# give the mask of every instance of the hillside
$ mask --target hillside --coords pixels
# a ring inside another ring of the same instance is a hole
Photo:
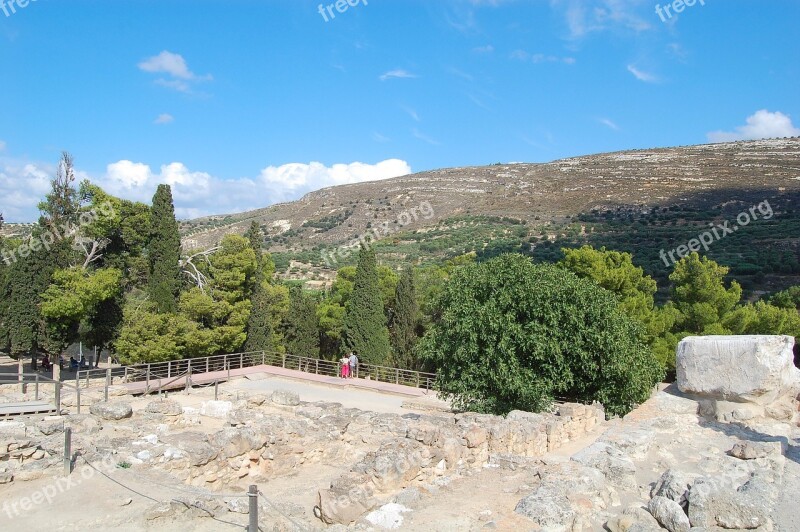
[[[243,233],[254,219],[268,234],[264,247],[273,253],[281,270],[292,264],[294,276],[301,278],[329,277],[326,272],[353,261],[336,250],[387,223],[389,228],[376,248],[385,263],[426,262],[473,251],[489,255],[508,250],[519,250],[552,261],[560,247],[585,242],[633,252],[650,273],[663,280],[669,272],[658,256],[659,249],[673,249],[708,229],[709,224],[728,220],[766,200],[775,213],[770,219],[752,223],[747,229],[713,244],[708,254],[734,267],[734,275],[759,277],[755,284],[765,283],[764,274],[773,275],[778,286],[795,280],[798,273],[800,223],[800,138],[793,138],[620,152],[563,159],[545,164],[500,164],[491,166],[442,169],[385,180],[333,187],[313,192],[299,200],[245,213],[196,219],[182,224],[184,246],[190,248],[211,246],[228,233]]]

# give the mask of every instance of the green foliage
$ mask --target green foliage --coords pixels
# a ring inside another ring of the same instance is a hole
[[[735,280],[731,282],[730,287],[726,288],[724,280],[730,269],[720,265],[706,257],[701,257],[696,253],[691,253],[675,265],[675,269],[669,278],[673,282],[672,299],[678,313],[675,326],[680,335],[693,334],[703,335],[712,334],[725,334],[729,332],[723,324],[723,318],[734,308],[741,298],[742,288]]]
[[[615,294],[624,313],[642,325],[644,334],[643,339],[653,350],[656,357],[666,369],[672,371],[675,367],[675,350],[677,339],[668,334],[677,319],[677,312],[671,304],[661,308],[656,307],[654,297],[657,291],[656,281],[644,273],[643,269],[634,265],[632,254],[613,251],[608,251],[604,248],[597,250],[588,245],[577,249],[563,249],[564,257],[558,265],[571,271],[580,277],[590,279],[603,288]]]
[[[115,349],[122,364],[133,364],[151,362],[160,362],[179,359],[189,356],[192,350],[188,348],[191,340],[194,348],[199,340],[208,345],[212,342],[204,335],[197,334],[197,326],[186,317],[174,314],[154,312],[153,305],[141,304],[125,306],[122,330],[115,344]]]
[[[380,280],[374,250],[361,248],[359,255],[358,263],[353,284],[353,292],[345,306],[344,334],[346,347],[356,351],[362,361],[374,364],[384,364],[388,361],[390,353],[390,345],[383,300],[380,288]]]
[[[602,402],[609,414],[623,415],[648,398],[652,388],[662,377],[662,369],[640,337],[640,326],[621,312],[615,297],[592,282],[550,265],[535,265],[521,255],[505,255],[487,262],[466,266],[455,271],[438,301],[442,317],[428,332],[419,345],[419,353],[438,369],[437,386],[458,408],[500,414],[516,409],[541,411],[547,408],[554,396],[565,396],[573,400]]]
[[[180,253],[181,245],[177,222],[175,218],[171,189],[169,185],[159,185],[153,200],[151,216],[151,227],[149,244],[147,250],[149,265],[148,291],[151,299],[159,312],[174,312],[177,307],[177,299],[181,285]]]
[[[770,304],[783,308],[790,309],[794,308],[795,309],[800,310],[800,285],[796,286],[793,286],[783,291],[774,294],[769,300]]]
[[[53,275],[53,281],[42,295],[41,312],[43,316],[50,319],[79,321],[85,318],[94,307],[101,302],[114,297],[120,292],[122,273],[116,269],[102,269],[91,272],[76,267],[63,270],[57,270]]]
[[[734,334],[774,335],[776,334],[793,336],[800,339],[800,313],[794,308],[783,308],[759,300],[754,304],[748,304],[738,307],[724,318],[724,325]]]
[[[316,301],[310,296],[306,294],[298,287],[294,287],[290,293],[290,303],[285,322],[285,334],[287,351],[291,354],[299,356],[315,358],[319,356],[320,343]]]
[[[392,360],[395,367],[412,369],[418,367],[414,353],[414,348],[418,340],[419,308],[415,286],[413,268],[408,268],[403,271],[396,289],[391,324]]]

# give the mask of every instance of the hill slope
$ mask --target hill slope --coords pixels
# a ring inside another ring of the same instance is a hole
[[[751,249],[757,236],[771,236],[770,249],[789,252],[797,263],[800,214],[800,138],[794,138],[620,152],[571,158],[544,164],[509,164],[436,170],[386,180],[333,187],[310,193],[300,200],[245,213],[198,219],[183,223],[185,247],[208,247],[229,233],[243,233],[254,219],[261,224],[268,236],[265,245],[285,267],[292,258],[317,266],[338,266],[350,260],[342,254],[330,254],[339,246],[351,244],[360,236],[378,231],[385,238],[378,246],[386,261],[424,261],[474,251],[518,249],[548,259],[547,247],[598,242],[637,253],[655,276],[663,278],[668,272],[652,271],[658,261],[646,243],[649,238],[659,239],[669,250],[708,228],[708,224],[730,218],[758,203],[768,201],[776,214],[755,229],[737,234],[737,242]],[[638,241],[622,243],[608,235],[621,234]]]

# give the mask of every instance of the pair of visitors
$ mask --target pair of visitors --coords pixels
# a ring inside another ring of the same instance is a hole
[[[359,360],[355,351],[351,351],[349,355],[344,355],[339,361],[340,364],[341,378],[356,378],[357,372],[357,367],[359,363]]]

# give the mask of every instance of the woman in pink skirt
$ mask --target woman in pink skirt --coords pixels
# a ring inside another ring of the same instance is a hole
[[[349,360],[346,356],[342,356],[344,357],[339,361],[341,366],[341,378],[348,378],[349,376]]]

